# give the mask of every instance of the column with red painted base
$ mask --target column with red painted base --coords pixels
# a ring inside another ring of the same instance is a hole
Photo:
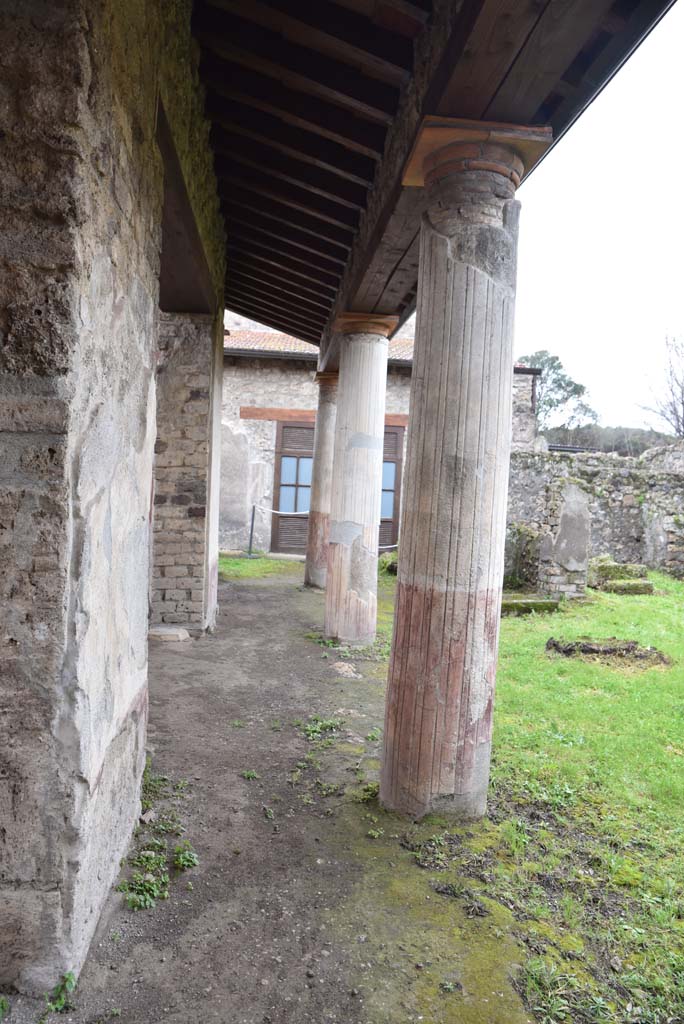
[[[326,585],[328,546],[332,492],[333,465],[337,400],[337,373],[323,372],[316,375],[319,391],[318,407],[316,415],[310,501],[305,569],[305,585],[324,589]]]
[[[428,204],[422,227],[416,341],[415,345],[393,643],[386,714],[385,744],[380,797],[387,807],[419,817],[435,809],[470,818],[481,816],[486,808],[502,583],[510,440],[513,355],[512,346],[518,212],[515,191],[524,170],[525,147],[484,133],[484,139],[455,141],[428,152],[423,163]]]

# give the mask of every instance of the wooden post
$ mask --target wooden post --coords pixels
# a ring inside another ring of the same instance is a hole
[[[422,156],[428,204],[421,231],[418,317],[413,373],[393,644],[389,680],[380,800],[388,807],[418,817],[434,809],[477,818],[486,808],[501,598],[511,420],[512,342],[519,204],[513,198],[525,165],[515,141],[479,126],[475,137],[436,147]]]
[[[361,314],[344,314],[335,325],[344,336],[340,358],[338,407],[335,437],[331,519],[329,539],[325,621],[325,636],[361,646],[374,641],[377,617],[377,564],[380,515],[388,343],[387,338],[399,321],[395,318]]]
[[[332,492],[333,465],[337,403],[337,373],[317,373],[316,378],[319,388],[319,395],[315,426],[313,460],[304,585],[322,588],[326,587],[329,530]]]

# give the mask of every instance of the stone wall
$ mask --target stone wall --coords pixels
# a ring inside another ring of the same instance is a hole
[[[222,359],[222,333],[211,316],[161,313],[159,330],[159,362],[157,382],[157,440],[155,445],[154,530],[151,588],[151,622],[157,624],[180,624],[192,629],[212,629],[216,620],[217,558],[209,556],[209,548],[214,532],[211,528],[213,507],[218,501],[217,489],[211,486],[212,426],[220,411],[220,399],[215,402],[213,391],[217,345]]]
[[[155,369],[163,166],[155,140],[156,97],[162,92],[183,167],[196,176],[189,190],[216,283],[222,281],[218,206],[189,37],[190,2],[61,0],[24,0],[3,5],[0,15],[1,84],[0,269],[0,953],[0,984],[43,993],[67,970],[78,971],[137,815],[147,709],[147,643],[149,531],[155,415]]]
[[[636,458],[600,453],[514,452],[511,459],[508,514],[509,532],[507,572],[512,572],[515,558],[515,528],[520,525],[539,534],[542,539],[539,584],[544,589],[570,594],[580,592],[586,579],[586,559],[607,553],[620,562],[640,562],[684,578],[684,446],[676,445],[669,448],[654,450]]]

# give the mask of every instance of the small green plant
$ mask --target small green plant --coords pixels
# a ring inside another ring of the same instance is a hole
[[[273,809],[265,805],[263,808],[264,817],[269,821],[274,820],[275,815]]]
[[[332,783],[327,783],[317,778],[315,785],[322,797],[329,797],[339,792],[339,785]]]
[[[271,724],[271,730],[277,732],[282,730],[282,723],[278,720],[274,720]]]
[[[449,981],[442,981],[439,985],[440,991],[445,994],[452,993],[459,991],[459,984]]]
[[[0,1022],[4,1020],[8,1013],[9,1013],[10,1005],[8,998],[4,996],[0,996]]]
[[[381,738],[382,734],[382,729],[379,727],[374,727],[366,736],[366,740],[370,742],[377,742]]]
[[[302,732],[309,741],[319,740],[339,730],[343,723],[341,719],[334,718],[324,719],[317,715],[313,715],[304,726]]]
[[[190,843],[187,840],[175,846],[173,856],[173,865],[177,870],[182,871],[198,866],[199,860],[197,853],[194,851]]]
[[[364,784],[359,795],[355,797],[356,801],[362,803],[370,803],[377,799],[379,792],[379,783],[375,782],[370,782],[365,784]]]
[[[241,777],[246,780],[256,780],[260,778],[259,774],[253,769],[249,769],[241,772]]]
[[[245,727],[245,722],[239,719],[235,719],[230,722],[231,727],[235,729],[241,729]]]
[[[149,826],[152,832],[161,834],[182,835],[185,829],[176,811],[172,810],[167,813],[159,816]]]
[[[141,791],[141,803],[143,812],[149,811],[155,802],[168,794],[169,777],[165,775],[158,775],[153,773],[151,759],[148,755],[144,768]]]
[[[124,893],[128,907],[133,911],[152,909],[156,906],[157,900],[166,900],[169,895],[169,875],[165,872],[155,875],[151,873],[143,874],[139,872],[134,872],[131,878],[120,883],[118,890]]]
[[[42,1016],[41,1021],[45,1021],[50,1013],[64,1013],[74,1008],[69,998],[76,988],[76,979],[74,973],[70,971],[63,974],[50,995],[46,995],[46,1008]]]
[[[370,838],[375,839],[381,838],[384,834],[384,829],[380,828],[372,828],[367,831],[366,835]]]

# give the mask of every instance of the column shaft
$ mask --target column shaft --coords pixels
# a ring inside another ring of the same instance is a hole
[[[326,636],[357,644],[371,643],[374,639],[377,619],[377,564],[381,493],[388,341],[383,334],[351,333],[344,338],[341,351],[328,560],[325,623]]]
[[[319,396],[315,427],[312,475],[305,572],[305,585],[322,588],[326,587],[329,530],[332,492],[333,467],[337,405],[337,374],[318,374]]]
[[[499,630],[511,423],[512,342],[518,209],[512,179],[492,168],[507,155],[484,153],[486,169],[468,170],[468,161],[456,162],[452,152],[446,175],[428,178],[428,212],[422,225],[418,306],[393,649],[390,667],[381,798],[386,806],[418,816],[438,807],[468,818],[484,814],[489,773],[493,703]]]

